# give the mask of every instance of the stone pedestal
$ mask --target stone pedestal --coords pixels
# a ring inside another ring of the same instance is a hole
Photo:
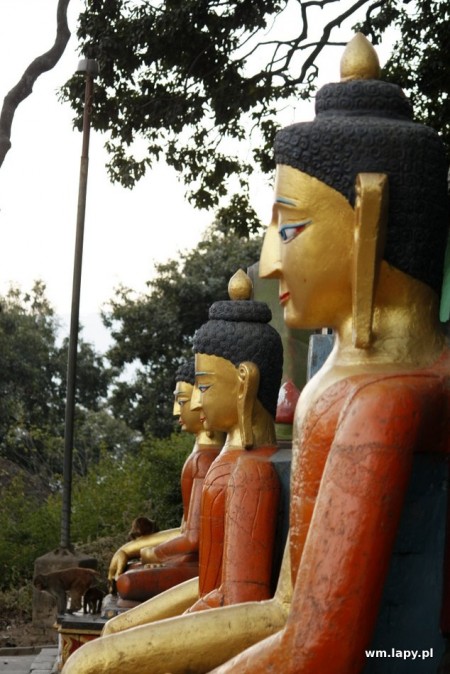
[[[56,626],[58,633],[58,670],[61,671],[65,663],[71,654],[81,646],[90,641],[100,636],[104,625],[107,621],[99,616],[91,616],[76,613],[72,615],[66,614],[58,617]]]

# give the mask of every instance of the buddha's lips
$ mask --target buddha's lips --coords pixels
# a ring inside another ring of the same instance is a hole
[[[286,303],[290,296],[290,292],[288,291],[285,292],[279,295],[279,303],[282,304]]]
[[[206,421],[206,417],[200,417],[200,421],[202,424]]]

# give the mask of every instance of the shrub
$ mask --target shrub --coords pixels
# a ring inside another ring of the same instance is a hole
[[[86,475],[74,477],[72,495],[71,537],[77,547],[106,537],[119,537],[123,543],[132,520],[139,515],[145,515],[156,520],[161,529],[179,525],[182,514],[180,476],[183,463],[193,444],[192,436],[175,434],[169,438],[161,440],[148,437],[135,452],[116,458],[110,453],[103,452],[98,463],[90,467]],[[24,476],[18,476],[3,490],[0,517],[0,590],[21,585],[32,577],[35,559],[58,546],[59,540],[62,498],[60,493],[52,494],[43,502],[26,493]],[[111,554],[116,548],[116,538],[111,543]]]

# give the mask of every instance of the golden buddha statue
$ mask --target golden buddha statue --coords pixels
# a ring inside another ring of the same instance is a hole
[[[186,460],[181,473],[181,488],[183,508],[183,515],[181,527],[156,533],[125,543],[114,555],[110,564],[108,577],[110,582],[116,579],[119,596],[118,607],[127,607],[132,602],[141,602],[183,581],[198,576],[198,559],[201,493],[204,479],[209,468],[219,453],[224,441],[224,433],[203,430],[199,411],[192,410],[191,400],[195,379],[194,358],[180,366],[177,370],[173,414],[178,417],[182,431],[194,434],[196,438],[192,452]],[[142,562],[124,573],[127,563],[134,558],[139,558]]]
[[[105,626],[103,636],[77,650],[68,660],[63,670],[67,674],[101,672],[168,672],[207,671],[250,645],[255,639],[248,639],[249,619],[246,602],[260,606],[268,603],[273,593],[272,566],[280,485],[270,457],[276,450],[274,420],[282,369],[282,348],[280,336],[269,324],[271,312],[265,303],[250,300],[251,285],[247,276],[240,272],[230,282],[230,301],[216,302],[210,309],[210,320],[197,331],[194,340],[196,359],[196,387],[191,399],[191,410],[200,412],[205,431],[227,433],[223,449],[211,466],[204,481],[200,518],[199,578],[184,582],[110,620]],[[269,621],[263,611],[250,625],[260,639],[273,632],[273,616]],[[277,627],[285,622],[285,614],[275,616]],[[237,616],[234,611],[239,606],[242,610]]]
[[[293,125],[279,132],[274,146],[277,166],[274,215],[265,237],[260,264],[260,275],[279,279],[279,298],[289,327],[334,329],[335,347],[323,366],[302,391],[295,416],[291,488],[289,556],[294,590],[286,626],[216,669],[215,674],[256,674],[275,671],[285,674],[354,674],[380,672],[436,672],[443,647],[439,626],[440,604],[443,596],[443,631],[449,633],[449,578],[443,578],[449,442],[450,354],[439,320],[439,302],[445,245],[448,229],[447,163],[442,145],[435,131],[413,122],[410,104],[397,86],[376,80],[379,70],[375,51],[362,35],[357,35],[344,53],[341,82],[325,86],[317,93],[315,121]],[[365,658],[374,643],[391,660]]]

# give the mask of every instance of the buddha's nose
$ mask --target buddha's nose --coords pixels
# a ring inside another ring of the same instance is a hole
[[[201,409],[201,395],[199,389],[195,385],[192,393],[190,406],[191,410],[192,411],[197,411]]]
[[[260,256],[259,271],[259,276],[262,278],[279,278],[281,270],[280,243],[277,225],[271,222],[266,231]]]

